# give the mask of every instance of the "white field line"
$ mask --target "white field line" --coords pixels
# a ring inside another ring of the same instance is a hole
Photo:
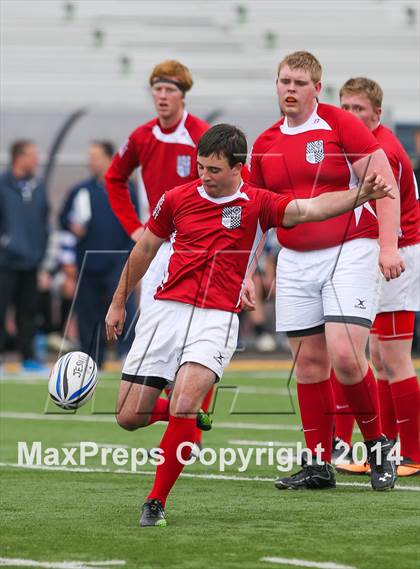
[[[41,414],[43,413],[11,412],[4,411],[0,413],[0,418],[5,419],[41,420],[50,421],[65,421],[88,422],[104,422],[115,423],[115,417],[112,413],[105,415],[100,414],[94,415],[79,415],[73,412],[67,413],[62,413],[58,411],[53,413],[49,413]]]
[[[285,396],[289,396],[290,392],[287,388],[277,388],[265,387],[243,386],[239,386],[237,387],[240,394],[249,394],[266,395]],[[292,389],[292,393],[295,393],[296,389]],[[223,389],[223,384],[221,386]]]
[[[19,567],[29,567],[51,569],[88,569],[106,567],[122,566],[126,564],[126,561],[120,560],[98,561],[89,562],[85,561],[65,561],[61,562],[57,561],[49,562],[41,562],[29,559],[11,558],[6,558],[0,557],[0,566]]]
[[[250,386],[244,386],[238,385],[237,388],[240,394],[255,395],[289,396],[290,391],[286,387],[274,388],[270,387]],[[48,378],[16,378],[0,378],[0,383],[10,383],[16,385],[48,385]],[[107,389],[118,390],[119,381],[115,380],[99,379],[98,390]],[[295,394],[297,388],[293,385],[292,394]],[[223,383],[221,387],[223,390]]]
[[[215,421],[214,426],[222,428],[258,430],[264,430],[287,431],[294,431],[301,432],[302,428],[297,425],[275,424],[253,423],[248,423],[240,422],[242,423],[221,422]]]
[[[249,440],[235,439],[231,439],[227,441],[229,445],[230,444],[237,446],[253,446],[264,447],[264,446],[271,447],[269,446],[278,447],[296,447],[298,443],[295,441],[265,441]]]
[[[16,463],[8,463],[0,462],[0,467],[7,468],[13,468],[30,470],[51,471],[79,473],[105,473],[129,475],[130,474],[154,476],[155,470],[145,471],[133,471],[125,469],[94,468],[84,467],[51,466],[41,465],[20,465]],[[216,474],[196,474],[183,472],[180,477],[189,478],[211,480],[223,480],[244,482],[274,482],[274,478],[266,477],[249,477],[232,475]],[[371,483],[366,483],[337,482],[337,486],[345,487],[366,488],[371,489]],[[397,485],[394,489],[405,491],[409,491],[420,492],[420,486],[401,486]]]
[[[0,383],[8,383],[16,385],[43,385],[48,386],[48,378],[24,378],[0,377]]]
[[[279,557],[264,557],[259,560],[275,564],[288,565],[299,567],[313,568],[322,569],[357,569],[353,566],[344,565],[331,562],[319,562],[297,559],[291,559]]]
[[[0,418],[5,419],[39,420],[54,421],[96,422],[115,423],[115,418],[113,413],[105,415],[101,414],[87,415],[79,415],[76,413],[63,413],[57,412],[49,414],[23,413],[2,411],[0,414]],[[301,427],[295,425],[275,424],[253,423],[243,423],[221,422],[215,421],[214,426],[222,428],[260,430],[301,431]],[[147,427],[152,427],[159,423],[155,423]]]
[[[47,387],[48,385],[48,378],[0,378],[0,383],[6,384],[10,383],[16,386],[39,385]],[[119,386],[119,381],[105,380],[99,379],[99,383],[98,388],[102,390],[103,389],[112,389],[117,390]]]

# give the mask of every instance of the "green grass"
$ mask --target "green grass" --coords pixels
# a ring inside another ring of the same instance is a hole
[[[375,493],[368,487],[338,486],[336,490],[315,492],[279,492],[266,480],[241,480],[241,478],[273,478],[279,474],[274,466],[250,464],[246,472],[238,473],[238,466],[227,467],[225,474],[235,480],[182,477],[177,483],[167,502],[168,527],[139,529],[138,524],[138,509],[151,486],[153,469],[149,464],[138,468],[141,472],[129,473],[129,465],[119,467],[123,472],[85,472],[32,470],[12,467],[17,461],[17,441],[42,441],[43,445],[60,448],[71,443],[86,441],[149,448],[158,444],[165,425],[160,424],[131,433],[123,431],[114,422],[112,413],[118,380],[108,376],[101,379],[93,407],[90,403],[73,417],[65,420],[54,414],[55,420],[3,416],[1,420],[1,462],[6,465],[0,469],[2,510],[1,533],[2,557],[34,559],[40,561],[97,561],[115,559],[125,560],[127,568],[153,569],[158,568],[184,569],[205,567],[229,569],[263,569],[277,566],[259,560],[263,557],[282,557],[324,562],[328,561],[363,569],[419,569],[419,492],[399,490],[388,493]],[[218,395],[212,431],[204,434],[204,446],[218,449],[222,447],[237,448],[232,440],[281,441],[302,441],[302,434],[296,429],[300,417],[292,412],[296,405],[294,393],[292,403],[287,394],[286,379],[269,373],[230,373],[225,376],[222,386],[239,386],[245,391],[236,395],[234,389],[222,389]],[[46,382],[16,380],[0,382],[2,412],[42,415],[46,409],[57,411],[47,405]],[[220,474],[217,466],[196,465],[185,468],[185,473],[197,475]],[[231,428],[237,423],[283,425],[283,430]],[[338,482],[368,484],[369,478],[338,475]],[[86,468],[119,469],[110,462],[104,468],[97,457],[87,461]],[[420,477],[400,479],[397,485],[420,488]],[[87,423],[76,419],[80,416],[95,416],[99,420]]]

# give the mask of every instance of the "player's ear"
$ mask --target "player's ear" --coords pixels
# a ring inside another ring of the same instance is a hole
[[[380,118],[382,113],[382,109],[381,107],[377,107],[376,109],[375,107],[375,112],[377,115],[379,121]]]
[[[241,175],[242,170],[243,166],[243,164],[242,162],[238,162],[233,166],[232,170],[233,170],[239,175]]]
[[[321,81],[319,81],[315,83],[315,89],[318,96],[322,88],[322,84]]]

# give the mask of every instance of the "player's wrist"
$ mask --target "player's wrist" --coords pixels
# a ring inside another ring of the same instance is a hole
[[[125,297],[123,295],[119,294],[116,292],[113,297],[112,302],[111,304],[113,308],[118,309],[126,308],[125,307],[126,300]]]
[[[393,245],[394,244],[381,245],[380,243],[380,252],[383,253],[393,253],[398,252],[398,248],[397,244]]]
[[[144,225],[139,225],[130,233],[130,237],[133,241],[137,241],[140,238],[144,231],[145,227]]]

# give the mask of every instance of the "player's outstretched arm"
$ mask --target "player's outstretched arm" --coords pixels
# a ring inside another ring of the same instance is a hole
[[[128,298],[140,280],[144,275],[160,247],[165,240],[158,237],[146,228],[140,239],[136,243],[124,267],[105,320],[107,340],[116,339],[122,332],[125,319],[125,305]]]
[[[369,176],[366,177],[361,187],[353,190],[348,190],[324,193],[314,198],[293,200],[286,207],[283,219],[282,225],[288,227],[307,222],[322,221],[340,215],[357,207],[370,200],[374,200],[381,199],[385,197],[395,199],[392,193],[392,186],[386,184],[383,178],[374,172]]]

